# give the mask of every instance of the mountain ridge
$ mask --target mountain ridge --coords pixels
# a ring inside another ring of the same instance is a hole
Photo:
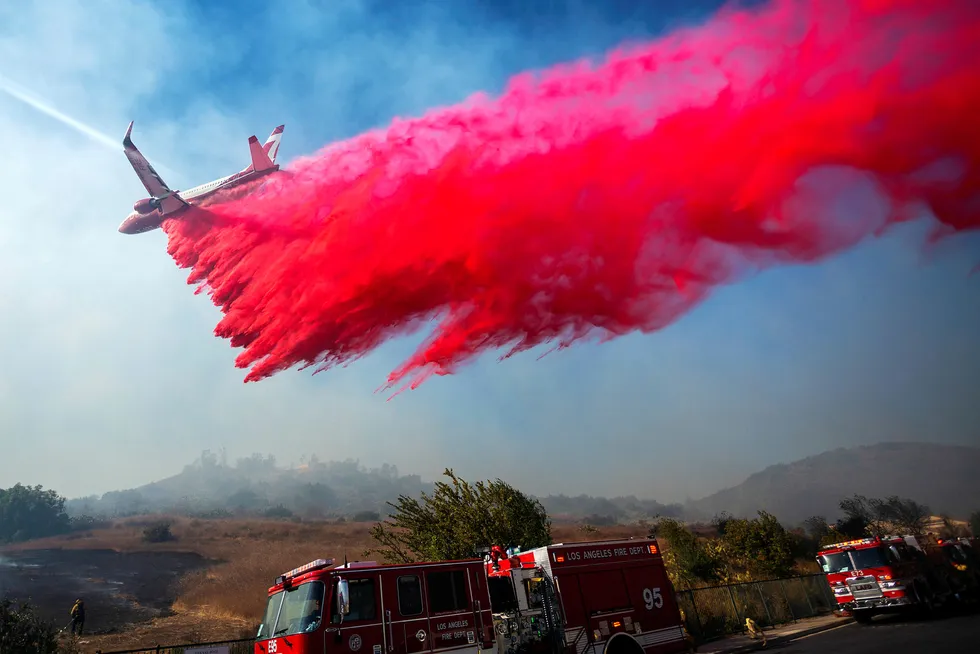
[[[963,518],[980,507],[980,476],[980,448],[912,442],[889,442],[848,448],[840,447],[795,461],[771,465],[749,476],[741,483],[682,504],[670,504],[631,495],[612,498],[561,494],[536,496],[556,521],[581,521],[596,526],[647,519],[660,515],[705,521],[722,512],[751,518],[760,510],[769,511],[787,525],[798,524],[814,514],[833,520],[840,515],[838,502],[857,493],[872,497],[899,495],[928,505],[933,511]],[[334,518],[357,516],[368,521],[383,516],[400,494],[416,497],[422,492],[431,493],[435,484],[413,474],[401,475],[395,465],[369,469],[354,460],[321,462],[314,455],[299,467],[279,468],[273,456],[253,455],[230,465],[217,455],[207,451],[175,475],[134,488],[67,501],[67,509],[74,515],[118,516],[158,512],[176,512],[190,515],[215,516],[246,513],[277,517]]]
[[[756,515],[758,510],[766,510],[786,523],[798,523],[813,515],[822,515],[832,520],[842,516],[838,504],[841,499],[859,494],[871,497],[885,497],[893,495],[910,498],[927,505],[935,512],[964,518],[980,507],[980,448],[958,445],[940,445],[907,441],[879,443],[848,448],[840,447],[788,463],[774,464],[754,473],[741,483],[684,505],[690,515],[704,519],[725,511],[735,516],[748,517]]]

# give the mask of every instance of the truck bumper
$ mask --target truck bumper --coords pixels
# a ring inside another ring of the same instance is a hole
[[[850,611],[873,609],[879,610],[888,609],[898,609],[913,604],[912,600],[909,597],[904,596],[900,597],[885,597],[854,600],[845,604],[840,605],[840,608]]]

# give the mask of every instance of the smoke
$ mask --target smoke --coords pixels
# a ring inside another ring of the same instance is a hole
[[[214,333],[243,349],[235,364],[250,369],[245,381],[256,381],[298,364],[325,369],[352,361],[391,339],[436,321],[432,335],[387,380],[415,387],[432,374],[448,374],[486,350],[506,348],[504,357],[548,342],[564,348],[577,340],[658,331],[708,296],[713,288],[775,264],[819,261],[905,220],[928,217],[936,223],[936,237],[980,227],[980,129],[976,114],[980,93],[980,6],[973,0],[775,0],[760,11],[723,11],[702,27],[681,30],[661,40],[613,52],[600,65],[580,62],[513,78],[499,99],[477,94],[463,103],[328,146],[237,198],[224,197],[182,219],[166,222],[170,255],[225,313]],[[848,212],[848,194],[870,186],[880,200]]]
[[[38,98],[25,88],[0,75],[0,91],[15,99],[52,118],[107,148],[112,150],[123,151],[122,138],[114,139],[93,127],[62,112],[55,108],[50,104]],[[151,159],[151,163],[165,173],[174,174],[174,170]]]

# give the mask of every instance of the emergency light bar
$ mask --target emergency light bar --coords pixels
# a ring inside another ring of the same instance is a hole
[[[283,574],[279,576],[276,580],[277,583],[284,583],[285,580],[292,578],[309,571],[326,567],[331,565],[334,563],[334,559],[317,559]]]
[[[864,544],[871,544],[877,542],[877,539],[873,538],[866,538],[862,539],[858,539],[842,542],[831,544],[824,547],[823,549],[838,548]]]

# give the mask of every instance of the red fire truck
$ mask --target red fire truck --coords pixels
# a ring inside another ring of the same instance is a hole
[[[492,547],[482,558],[398,565],[358,562],[334,566],[332,560],[319,559],[281,575],[269,590],[266,612],[254,645],[255,654],[443,654],[667,654],[688,649],[674,592],[655,539],[558,544],[522,552]]]
[[[937,543],[958,574],[953,577],[955,591],[962,598],[974,600],[980,599],[980,538],[939,538]]]
[[[841,609],[851,611],[857,622],[866,623],[877,613],[914,609],[929,611],[951,599],[960,599],[959,594],[967,582],[962,570],[953,565],[950,557],[933,537],[891,536],[883,538],[866,538],[837,543],[821,548],[817,558]]]

